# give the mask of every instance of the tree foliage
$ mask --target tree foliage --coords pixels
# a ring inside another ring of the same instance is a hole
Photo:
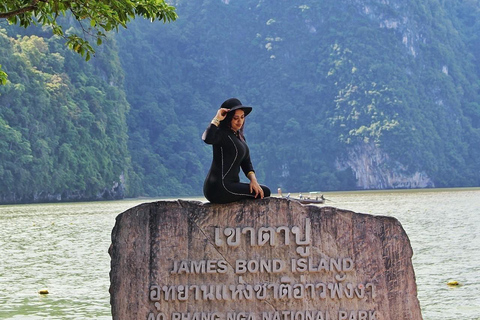
[[[108,31],[116,30],[120,27],[126,28],[127,23],[138,16],[154,21],[156,20],[167,22],[174,21],[177,17],[174,7],[168,4],[163,0],[121,1],[114,0],[104,1],[76,0],[4,0],[0,6],[0,20],[5,19],[12,24],[17,24],[26,28],[32,25],[38,25],[50,27],[53,34],[65,38],[68,47],[83,56],[88,61],[95,50],[91,43],[92,39],[99,46],[105,38]],[[61,23],[61,17],[71,17],[77,21],[79,32],[66,32],[63,27],[68,26],[72,23]],[[6,74],[0,70],[0,84],[5,84]]]

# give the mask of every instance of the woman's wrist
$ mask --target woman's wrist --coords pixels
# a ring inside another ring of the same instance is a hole
[[[220,120],[216,117],[214,117],[211,122],[213,124],[218,127],[220,124]]]

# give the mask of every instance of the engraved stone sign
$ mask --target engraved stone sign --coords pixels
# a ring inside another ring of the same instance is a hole
[[[411,257],[412,251],[407,235],[396,218],[361,214],[329,207],[305,206],[295,201],[275,198],[254,201],[248,200],[230,204],[220,205],[190,201],[165,201],[142,204],[119,215],[112,233],[110,287],[111,302],[113,319],[179,320],[422,320]]]

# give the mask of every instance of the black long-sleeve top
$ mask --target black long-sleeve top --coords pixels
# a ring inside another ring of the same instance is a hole
[[[210,202],[223,203],[235,201],[248,197],[254,197],[249,190],[249,184],[240,183],[239,173],[241,168],[246,176],[250,171],[254,171],[251,161],[248,147],[245,141],[239,138],[232,130],[220,128],[211,123],[204,133],[202,137],[205,143],[213,145],[213,158],[210,170],[206,178],[204,185],[204,195]]]

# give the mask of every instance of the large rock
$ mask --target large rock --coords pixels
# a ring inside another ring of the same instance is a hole
[[[112,233],[110,288],[113,319],[184,320],[339,320],[345,319],[410,320],[422,319],[417,294],[414,271],[411,263],[412,251],[407,235],[396,218],[355,213],[330,207],[305,206],[286,199],[270,198],[256,201],[246,201],[223,205],[186,201],[165,201],[142,204],[119,215]]]

